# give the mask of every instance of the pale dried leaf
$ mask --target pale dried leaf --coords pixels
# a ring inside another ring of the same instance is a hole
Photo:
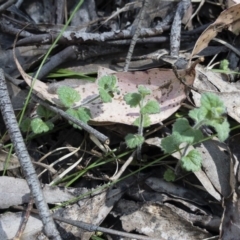
[[[91,112],[93,122],[112,122],[123,123],[131,125],[139,115],[139,108],[130,108],[123,99],[123,95],[130,92],[136,92],[139,84],[144,85],[152,90],[152,95],[147,99],[154,99],[158,101],[160,105],[161,111],[159,114],[150,115],[152,124],[154,124],[164,120],[176,111],[178,110],[182,101],[186,98],[185,87],[176,77],[173,71],[168,69],[152,69],[145,71],[128,72],[124,73],[123,72],[115,73],[111,70],[103,68],[99,68],[99,77],[108,74],[114,74],[118,79],[118,83],[120,91],[120,95],[116,94],[115,95],[112,102],[104,104],[99,99],[87,105]],[[82,101],[84,102],[98,95],[98,88],[96,83],[87,82],[82,80],[77,80],[79,85],[80,86],[74,88],[80,93]],[[58,95],[49,93],[48,85],[36,79],[33,88],[40,97],[53,103],[58,103]],[[30,76],[24,72],[16,57],[14,56],[15,61],[18,68],[27,84],[31,86],[32,82]],[[188,83],[192,85],[194,78],[194,74],[190,75],[186,75],[186,70],[180,70],[179,75],[185,76]]]
[[[199,171],[194,172],[195,175],[202,184],[203,186],[208,192],[211,195],[216,199],[219,201],[221,200],[221,196],[220,196],[219,192],[217,192],[212,183],[206,174],[201,168]],[[161,143],[161,139],[159,138],[152,138],[154,139],[149,139],[144,142],[148,143],[149,145],[153,145],[160,148]],[[176,152],[171,155],[173,156],[177,159],[181,159],[181,156],[179,152]],[[192,146],[189,146],[186,153],[194,149]],[[153,184],[153,186],[162,186],[166,185],[166,183],[162,184]],[[166,191],[168,194],[171,188],[171,187],[169,186]],[[201,152],[204,152],[203,148],[199,147],[201,148],[197,149]],[[185,144],[184,142],[182,145],[181,143],[181,148],[183,148]],[[178,194],[182,192],[180,190],[180,192]],[[159,179],[158,181],[160,181]],[[188,194],[187,192],[186,194]]]
[[[233,154],[231,154],[230,164],[231,166],[231,176],[229,181],[232,188],[232,194],[226,198],[223,199],[223,206],[224,210],[220,227],[220,239],[230,239],[238,239],[240,232],[240,217],[239,212],[240,200],[238,192],[239,190],[239,161],[235,158]]]
[[[198,89],[201,90],[208,92],[209,91],[214,91],[214,93],[218,95],[223,101],[227,109],[227,112],[229,116],[230,116],[238,122],[240,123],[240,91],[238,87],[238,85],[223,81],[222,76],[221,74],[210,71],[205,70],[201,65],[197,65],[196,70],[196,77],[193,86]],[[198,93],[194,91],[192,91],[193,95],[194,103],[195,101],[196,106],[200,106],[200,99],[201,95]]]
[[[9,160],[7,165],[5,166],[6,163],[7,157],[8,157],[8,153],[2,150],[0,150],[0,170],[3,171],[4,169],[4,167],[7,167],[7,169],[14,169],[20,167],[20,164],[18,158],[16,156],[12,155],[11,156]]]
[[[149,177],[151,178],[146,179],[145,183],[152,189],[157,192],[159,192],[171,195],[172,196],[176,196],[176,197],[190,201],[192,201],[200,205],[203,204],[204,204],[204,200],[198,195],[189,189],[187,189],[178,185],[175,183],[168,182],[163,179],[153,177]]]
[[[228,8],[236,4],[239,4],[240,2],[239,0],[227,0],[227,6]]]
[[[220,202],[221,200],[221,195],[216,191],[211,182],[204,171],[200,169],[199,171],[193,173],[195,174],[195,175],[201,183],[207,192],[217,200]]]
[[[234,33],[237,34],[239,33],[239,23],[240,13],[239,15],[240,9],[240,4],[237,4],[233,6],[222,12],[221,13],[215,22],[210,25],[200,36],[195,44],[191,57],[192,57],[208,46],[209,43],[218,33],[227,28]]]
[[[229,198],[226,199],[225,198],[223,203],[224,211],[220,228],[220,239],[226,240],[239,239],[240,231],[240,223],[239,218],[240,220],[239,211],[239,199],[238,195],[234,192]]]
[[[144,204],[140,209],[133,212],[125,215],[120,218],[122,222],[123,229],[128,232],[136,230],[137,232],[142,233],[148,236],[152,237],[156,237],[160,239],[187,240],[191,240],[193,239],[198,240],[206,238],[211,236],[211,235],[196,227],[192,226],[192,224],[184,219],[180,217],[167,206],[163,206],[156,204]]]
[[[80,221],[97,225],[100,225],[101,223],[106,217],[112,209],[115,204],[121,197],[123,193],[120,189],[110,189],[100,193],[95,191],[93,196],[89,197],[85,197],[76,204],[72,205],[65,209],[60,209],[55,214],[68,219]],[[82,229],[62,222],[60,224],[66,231],[70,232],[75,236],[85,240],[90,239],[94,232],[87,232]],[[90,191],[85,191],[85,196],[87,192]]]
[[[201,168],[199,171],[192,172],[194,173],[194,174],[198,179],[206,190],[211,195],[216,199],[219,201],[221,200],[221,197],[219,193],[217,192],[212,183],[206,174]],[[176,152],[171,155],[180,160],[181,158],[181,156],[179,152]],[[195,148],[193,146],[189,146],[186,153],[187,153]],[[187,144],[183,143],[179,146],[182,148]]]
[[[232,189],[229,182],[230,180],[230,157],[227,151],[227,148],[225,144],[215,140],[208,140],[201,143],[202,144],[196,146],[196,149],[201,153],[203,161],[202,162],[202,166],[206,174],[214,187],[223,197],[227,197],[232,193]]]
[[[0,215],[0,221],[1,225],[0,232],[0,239],[3,240],[9,239],[13,239],[17,232],[23,219],[23,215],[22,212],[17,213],[13,213],[7,212],[5,213]],[[34,216],[30,215],[25,229],[22,235],[21,239],[36,240],[39,232],[41,232],[43,227],[42,222],[37,216]]]
[[[19,205],[28,202],[30,197],[30,191],[26,181],[23,179],[19,179],[11,177],[7,177],[3,176],[1,177],[0,178],[0,209],[8,208],[9,207],[15,205]],[[74,198],[74,196],[71,192],[61,189],[57,187],[50,187],[46,185],[43,189],[43,191],[45,198],[48,203],[57,203],[70,200],[70,199]]]

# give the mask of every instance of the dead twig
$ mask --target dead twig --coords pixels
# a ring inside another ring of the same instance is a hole
[[[18,126],[17,120],[16,119],[8,92],[4,75],[4,71],[0,68],[0,106],[4,121],[7,127],[9,133],[21,166],[25,177],[36,205],[39,211],[39,214],[43,223],[44,230],[46,234],[50,239],[61,240],[59,233],[52,218],[47,204],[44,198],[42,190],[34,168],[27,150],[25,144]]]
[[[26,225],[28,221],[29,217],[31,213],[31,211],[33,207],[34,199],[31,197],[27,207],[26,212],[23,218],[23,221],[22,221],[18,231],[13,239],[14,240],[20,240],[23,233],[26,227]]]
[[[70,121],[76,124],[82,128],[89,133],[93,135],[103,143],[108,145],[109,143],[110,142],[108,137],[103,134],[99,132],[98,131],[87,124],[73,117],[62,110],[49,104],[45,102],[41,99],[35,95],[32,95],[32,96],[34,100],[57,114],[58,114],[69,121]]]
[[[182,0],[178,5],[172,25],[171,31],[170,44],[171,44],[170,49],[170,55],[173,57],[178,57],[179,54],[181,34],[181,22],[183,17],[185,13],[189,7],[191,3],[191,1],[187,0]]]

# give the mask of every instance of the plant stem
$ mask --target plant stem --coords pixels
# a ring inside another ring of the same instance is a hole
[[[143,136],[143,113],[142,115],[141,110],[143,106],[144,95],[143,97],[142,95],[142,99],[139,105],[140,111],[139,121],[138,134],[141,136]],[[137,157],[138,160],[140,161],[142,157],[141,154],[142,144],[141,144],[139,145],[138,145],[136,153]]]
[[[192,128],[196,130],[200,128],[200,127],[204,125],[205,121],[203,120],[195,124]]]

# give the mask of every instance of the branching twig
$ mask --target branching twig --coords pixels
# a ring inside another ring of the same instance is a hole
[[[126,233],[124,232],[106,228],[97,226],[95,225],[79,221],[76,221],[68,219],[63,218],[58,216],[54,216],[54,220],[55,219],[59,221],[67,223],[85,230],[91,232],[98,231],[107,233],[125,237],[132,239],[147,240],[161,240],[161,238],[157,238],[144,236],[139,235],[130,233]]]
[[[32,95],[33,99],[38,102],[45,107],[49,109],[57,114],[58,114],[64,118],[74,123],[82,128],[87,131],[87,132],[92,134],[103,143],[108,145],[109,143],[109,138],[104,135],[103,134],[99,132],[95,129],[81,121],[73,117],[62,110],[53,106],[48,104],[38,97],[36,95]]]
[[[174,20],[172,24],[171,33],[170,45],[171,43],[170,51],[170,55],[173,57],[178,57],[179,54],[181,34],[181,22],[184,15],[191,3],[191,1],[187,0],[182,0],[178,5]]]
[[[17,233],[13,239],[13,240],[17,240],[21,239],[21,237],[26,227],[26,225],[28,221],[29,217],[31,213],[31,211],[33,207],[34,199],[31,197],[27,207],[26,212],[23,218],[23,221],[22,221]]]
[[[20,132],[16,118],[12,107],[7,88],[3,70],[0,68],[0,106],[4,121],[7,127],[9,133],[17,155],[24,174],[34,199],[36,205],[39,211],[39,213],[43,223],[45,233],[50,239],[61,240],[61,238],[49,211],[47,203],[46,203],[42,192],[41,187],[34,168]]]
[[[147,7],[149,3],[149,0],[143,0],[144,2],[141,10],[139,14],[139,18],[137,26],[137,29],[136,29],[131,41],[131,42],[126,59],[124,68],[124,72],[127,72],[128,70],[131,59],[135,45],[136,45],[138,37],[140,33],[142,23]]]
[[[0,13],[4,11],[9,7],[18,1],[16,0],[8,0],[8,1],[0,6]]]
[[[66,45],[74,44],[78,45],[77,44],[89,41],[94,42],[105,42],[109,40],[127,39],[132,38],[133,35],[130,30],[121,30],[123,31],[116,32],[92,33],[81,32],[73,31],[65,31],[61,37],[59,39],[58,44],[68,44]],[[38,43],[42,45],[51,43],[50,44],[58,37],[58,33],[47,33],[45,34],[41,34],[19,40],[16,45],[17,46],[30,45],[36,44]],[[158,28],[144,28],[140,29],[139,37],[147,37],[156,36],[163,33],[163,31],[168,30],[170,26],[164,26],[166,27]]]

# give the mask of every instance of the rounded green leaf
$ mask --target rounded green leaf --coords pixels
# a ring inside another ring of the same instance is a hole
[[[66,86],[62,86],[58,88],[57,93],[60,100],[63,105],[68,108],[73,106],[76,102],[80,101],[80,94],[74,89],[70,87]]]
[[[20,129],[24,132],[28,132],[31,128],[31,119],[30,118],[26,118],[21,122]]]
[[[47,123],[46,125],[46,123],[41,120],[43,119],[37,118],[36,118],[31,121],[31,125],[32,131],[36,134],[38,134],[49,131],[50,129],[48,125]]]
[[[143,120],[142,125],[144,128],[150,126],[151,125],[151,121],[149,116],[145,114],[143,116]],[[138,126],[139,128],[140,124],[140,117],[138,117],[133,123],[133,125]]]
[[[77,119],[79,119],[78,113],[76,109],[69,109],[65,112],[68,114]],[[81,127],[74,123],[70,121],[69,120],[69,124],[70,124],[74,125],[72,126],[79,129],[83,129]]]
[[[54,113],[48,109],[41,105],[40,104],[37,108],[37,113],[40,118],[48,119],[53,116],[54,116]]]
[[[143,85],[139,85],[138,88],[138,92],[142,95],[144,96],[149,95],[151,94],[151,90],[147,88]]]
[[[82,122],[87,123],[91,118],[91,114],[89,109],[82,107],[81,107],[77,109],[77,112],[79,120],[84,121]]]
[[[144,141],[144,137],[137,134],[133,135],[135,134],[128,134],[125,138],[126,143],[128,147],[132,149],[137,147],[138,146],[142,145]]]
[[[182,157],[181,161],[181,165],[185,170],[190,171],[196,171],[200,170],[202,162],[202,157],[198,150],[194,149],[190,151],[189,152],[186,156]]]
[[[99,89],[99,94],[101,98],[101,100],[105,103],[112,102],[112,97],[109,92],[104,89],[100,88]]]
[[[164,173],[163,177],[165,178],[163,179],[169,182],[171,182],[175,181],[176,176],[173,170],[169,169],[167,169]]]
[[[106,75],[102,77],[98,80],[98,87],[101,89],[103,89],[107,91],[113,91],[115,88],[117,83],[117,79],[116,76],[112,75]]]
[[[172,135],[168,136],[162,139],[161,143],[161,147],[165,154],[166,153],[171,153],[178,150],[179,148],[180,143],[181,143],[178,138]]]
[[[160,112],[160,108],[159,103],[155,100],[149,100],[144,107],[141,108],[141,113],[144,114],[155,114]]]
[[[142,96],[138,93],[129,93],[125,95],[124,98],[125,102],[131,107],[135,107],[139,105],[142,98]]]
[[[201,131],[198,129],[193,129],[189,124],[188,120],[185,118],[179,118],[181,119],[177,119],[173,126],[173,137],[178,137],[178,140],[182,143],[194,144],[202,139],[203,139],[203,135]]]

